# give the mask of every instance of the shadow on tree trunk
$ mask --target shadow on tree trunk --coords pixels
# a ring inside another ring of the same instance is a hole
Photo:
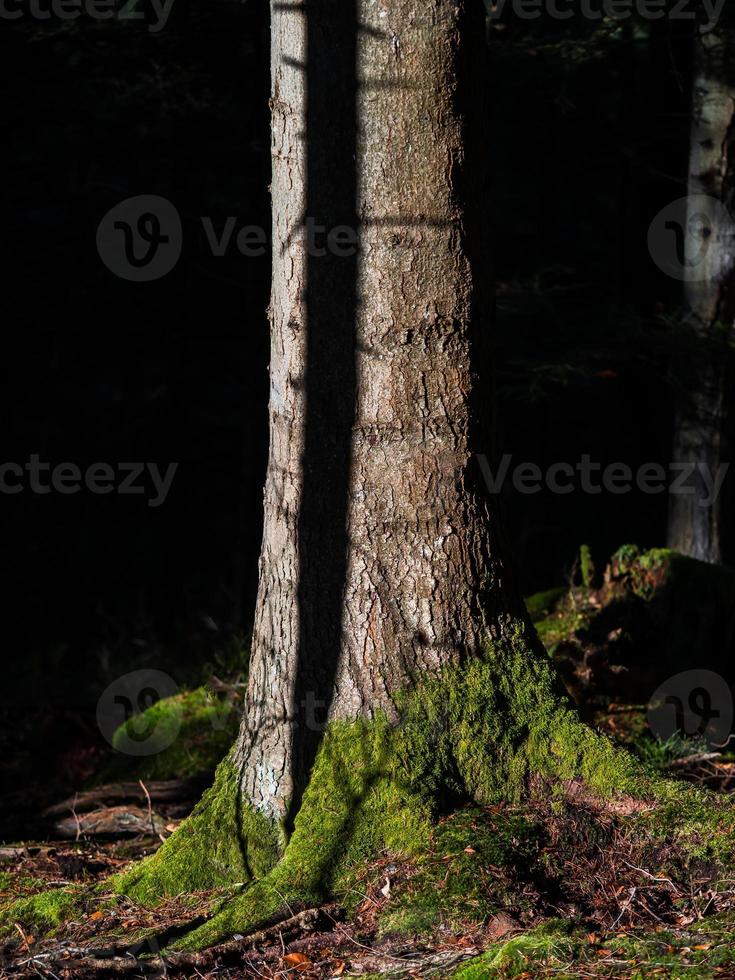
[[[357,230],[357,7],[356,0],[332,0],[328,3],[307,1],[303,7],[307,22],[306,109],[306,147],[307,165],[305,231],[308,250],[305,299],[306,367],[304,380],[306,411],[304,440],[302,500],[298,526],[299,558],[298,596],[299,638],[298,672],[292,709],[297,722],[292,729],[295,783],[286,822],[290,832],[318,749],[334,690],[335,676],[341,648],[342,612],[347,573],[352,431],[356,413],[356,331],[358,254],[338,254],[325,240],[332,230],[341,226]]]

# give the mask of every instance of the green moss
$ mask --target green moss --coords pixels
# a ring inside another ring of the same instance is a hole
[[[728,799],[705,790],[701,790],[686,783],[670,780],[658,780],[655,785],[655,805],[635,818],[632,825],[650,837],[674,841],[690,859],[704,859],[717,862],[722,868],[731,864],[735,855],[735,809]]]
[[[513,637],[501,646],[490,647],[485,657],[445,671],[438,679],[426,682],[406,699],[403,727],[397,740],[397,753],[422,786],[432,786],[435,792],[452,791],[479,804],[520,801],[532,777],[546,777],[552,784],[581,777],[592,791],[606,797],[618,792],[640,795],[650,789],[640,764],[606,737],[582,724],[561,690],[554,670],[548,659],[530,653],[526,634],[520,626]]]
[[[69,889],[55,889],[20,899],[0,907],[0,936],[11,935],[17,923],[26,930],[47,932],[57,927],[71,915],[78,908],[79,892]]]
[[[456,980],[482,980],[494,976],[504,976],[511,977],[518,973],[527,973],[530,965],[547,963],[553,964],[558,968],[561,964],[570,962],[575,954],[576,943],[570,932],[569,924],[560,920],[552,920],[528,932],[496,945],[483,955],[463,965],[453,975]]]
[[[240,717],[238,713],[206,688],[202,687],[190,692],[183,692],[173,697],[160,700],[145,711],[124,723],[113,735],[113,747],[119,751],[111,770],[105,773],[105,778],[116,778],[132,774],[144,780],[175,778],[213,770],[228,751],[237,733]],[[160,753],[141,757],[125,753],[125,746],[136,740],[136,733],[142,730],[152,732],[161,745],[171,744]]]
[[[204,947],[233,932],[251,929],[274,915],[283,914],[293,903],[319,903],[326,895],[343,887],[357,862],[385,848],[403,853],[419,853],[427,847],[434,815],[434,800],[412,788],[401,769],[393,747],[396,730],[382,717],[373,722],[333,723],[324,735],[294,827],[294,831],[281,861],[262,879],[225,906],[217,916],[176,945],[185,948]]]
[[[735,922],[731,913],[693,924],[686,932],[664,929],[602,935],[591,941],[587,930],[573,930],[570,924],[559,920],[552,920],[526,933],[496,944],[484,954],[462,965],[452,974],[453,980],[485,980],[518,976],[582,978],[624,976],[630,980],[642,980],[653,975],[664,976],[673,980],[700,980],[727,975],[735,962]]]
[[[699,922],[686,931],[667,930],[601,935],[592,942],[586,930],[573,930],[569,923],[552,920],[526,933],[496,944],[484,954],[464,964],[453,973],[452,980],[485,980],[518,976],[582,978],[624,976],[630,980],[643,980],[653,975],[664,976],[673,980],[702,980],[731,974],[727,971],[735,961],[735,923],[731,914]]]
[[[610,559],[610,571],[613,579],[626,579],[633,594],[643,599],[649,600],[669,577],[674,563],[694,561],[667,549],[652,549],[646,552],[642,551],[635,545],[623,545]]]
[[[543,616],[534,621],[536,630],[540,640],[550,655],[553,656],[560,644],[573,641],[576,633],[586,628],[592,619],[594,614],[593,610],[586,601],[587,594],[578,589],[571,592],[565,592],[551,609]]]
[[[592,588],[595,571],[594,564],[589,546],[585,544],[580,547],[579,564],[582,587],[588,589]]]
[[[188,818],[154,855],[112,881],[115,890],[126,894],[145,905],[154,904],[163,897],[188,892],[220,888],[247,882],[263,874],[276,862],[279,852],[278,843],[268,822],[240,804],[241,795],[236,771],[229,756],[218,767],[214,783]]]
[[[556,587],[530,596],[525,599],[525,603],[527,611],[532,621],[536,623],[542,620],[554,612],[559,602],[566,594],[566,590],[561,587]]]
[[[143,867],[127,875],[120,887],[143,901],[184,890],[221,886],[260,878],[245,893],[230,901],[214,919],[186,939],[186,946],[202,946],[229,933],[253,928],[292,903],[318,901],[344,883],[359,862],[383,849],[402,854],[427,852],[439,806],[458,799],[471,799],[480,804],[520,799],[533,777],[544,776],[554,783],[580,776],[592,790],[608,796],[618,790],[640,791],[644,785],[638,763],[607,739],[582,725],[559,693],[551,665],[544,657],[528,654],[527,635],[520,627],[513,640],[489,651],[485,658],[448,669],[400,698],[401,721],[393,726],[384,718],[332,724],[324,735],[291,837],[278,864],[278,832],[246,807],[239,814],[237,778],[229,763],[219,771],[217,784],[189,821]],[[257,871],[250,859],[243,859],[243,845],[260,856]]]
[[[442,927],[459,932],[469,923],[479,923],[511,904],[523,904],[523,898],[499,879],[497,868],[510,868],[517,879],[535,862],[541,843],[541,827],[523,813],[492,814],[477,808],[459,810],[439,823],[433,830],[428,849],[421,854],[406,881],[399,881],[392,890],[389,902],[379,919],[380,933],[421,934]]]

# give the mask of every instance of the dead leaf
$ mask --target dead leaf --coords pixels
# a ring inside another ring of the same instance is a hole
[[[464,849],[465,854],[466,853],[471,854],[476,854],[476,850],[469,846]]]
[[[487,933],[488,937],[495,941],[520,928],[520,923],[516,919],[505,913],[501,912],[491,917],[487,926]]]
[[[96,921],[104,917],[103,911],[97,910],[89,916],[90,920]]]
[[[345,961],[338,961],[335,965],[332,970],[332,977],[338,977],[342,975],[345,970],[347,965]]]
[[[298,972],[302,972],[306,970],[312,965],[309,957],[302,953],[298,952],[295,952],[284,955],[283,961],[290,968],[296,969]]]

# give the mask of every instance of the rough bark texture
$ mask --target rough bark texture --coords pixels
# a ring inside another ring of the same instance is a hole
[[[251,707],[237,750],[245,800],[271,817],[288,820],[297,807],[324,722],[373,716],[377,709],[395,717],[395,691],[477,652],[488,632],[497,634],[515,601],[501,560],[494,519],[479,484],[474,453],[485,448],[475,399],[489,325],[487,298],[490,268],[475,261],[476,229],[468,227],[480,212],[480,176],[468,160],[476,133],[465,105],[481,102],[484,37],[482,4],[450,0],[316,0],[273,4],[272,61],[274,259],[270,412],[271,446],[265,498],[265,525],[248,700]],[[327,232],[341,226],[357,229],[359,246],[353,255],[326,246]]]
[[[714,478],[724,461],[727,373],[725,357],[735,316],[735,229],[732,218],[733,194],[735,190],[735,31],[732,16],[726,14],[719,28],[709,33],[696,35],[693,122],[688,193],[690,203],[685,251],[687,265],[702,274],[684,285],[690,325],[698,348],[682,373],[687,385],[679,400],[673,450],[673,462],[689,467],[706,466]],[[689,483],[692,492],[670,496],[668,544],[674,550],[707,562],[721,561],[722,496],[709,506],[701,504],[709,495],[699,473]],[[702,195],[708,195],[714,202],[703,223],[700,216]],[[690,229],[702,223],[702,235],[692,234]]]

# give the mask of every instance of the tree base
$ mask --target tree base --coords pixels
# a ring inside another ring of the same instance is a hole
[[[189,890],[246,887],[244,892],[226,899],[217,914],[176,944],[179,948],[201,948],[236,933],[245,933],[344,890],[357,866],[384,850],[409,857],[428,852],[439,816],[467,800],[481,806],[517,802],[540,790],[549,804],[572,797],[638,823],[649,838],[672,838],[693,857],[708,855],[720,861],[732,855],[734,810],[714,802],[713,795],[658,778],[606,737],[583,725],[560,693],[549,659],[531,654],[522,631],[514,641],[488,650],[483,659],[445,670],[440,677],[421,684],[401,699],[401,722],[391,725],[385,718],[332,723],[324,735],[290,840],[262,815],[240,803],[239,780],[229,759],[222,762],[214,785],[189,819],[154,856],[116,880],[116,889],[145,904]]]

